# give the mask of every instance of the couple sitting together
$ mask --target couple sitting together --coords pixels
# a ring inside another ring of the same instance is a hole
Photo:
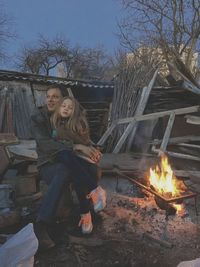
[[[88,124],[86,118],[85,111],[74,98],[68,96],[63,98],[60,88],[51,87],[47,90],[46,99],[46,106],[39,109],[31,116],[31,122],[32,132],[37,144],[38,162],[38,166],[40,178],[48,184],[48,190],[44,196],[36,218],[35,231],[39,241],[40,248],[44,249],[53,247],[54,243],[48,235],[47,226],[55,219],[58,206],[62,195],[71,183],[78,197],[80,208],[80,219],[79,226],[84,234],[88,234],[92,232],[93,227],[90,209],[92,202],[95,213],[104,209],[106,205],[106,191],[100,186],[98,186],[98,168],[97,164],[101,157],[101,152],[93,146],[90,137]]]

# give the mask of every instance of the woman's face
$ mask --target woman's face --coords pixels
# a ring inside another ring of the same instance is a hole
[[[73,114],[74,108],[73,102],[69,99],[65,99],[62,103],[60,107],[60,116],[63,118],[68,118]]]

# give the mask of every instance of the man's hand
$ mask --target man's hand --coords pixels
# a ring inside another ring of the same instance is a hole
[[[97,162],[101,159],[102,155],[102,153],[97,149],[91,146],[88,146],[80,144],[76,144],[75,146],[74,144],[74,150],[76,150],[80,151],[84,154],[90,158],[95,162]]]

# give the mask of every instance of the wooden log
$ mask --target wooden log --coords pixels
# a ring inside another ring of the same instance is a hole
[[[134,244],[135,242],[134,240],[130,240],[116,239],[106,239],[92,238],[83,239],[83,238],[73,236],[69,236],[69,241],[70,243],[75,244],[91,247],[96,247],[105,245],[107,243],[114,242],[123,243],[127,243]]]
[[[92,238],[86,238],[88,239],[73,236],[69,236],[69,241],[70,243],[82,245],[91,247],[102,246],[104,243],[102,239]]]

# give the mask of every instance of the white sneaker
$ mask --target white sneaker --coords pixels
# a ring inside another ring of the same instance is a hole
[[[90,192],[90,194],[88,194],[87,198],[91,199],[93,203],[94,207],[94,210],[96,213],[104,209],[106,205],[106,191],[100,186],[97,187],[97,188]]]
[[[79,226],[78,224],[79,228],[81,225],[82,231],[82,233],[85,234],[90,234],[92,232],[93,228],[92,220],[91,215],[91,213],[89,212],[85,214],[81,214],[81,218],[79,222]]]

